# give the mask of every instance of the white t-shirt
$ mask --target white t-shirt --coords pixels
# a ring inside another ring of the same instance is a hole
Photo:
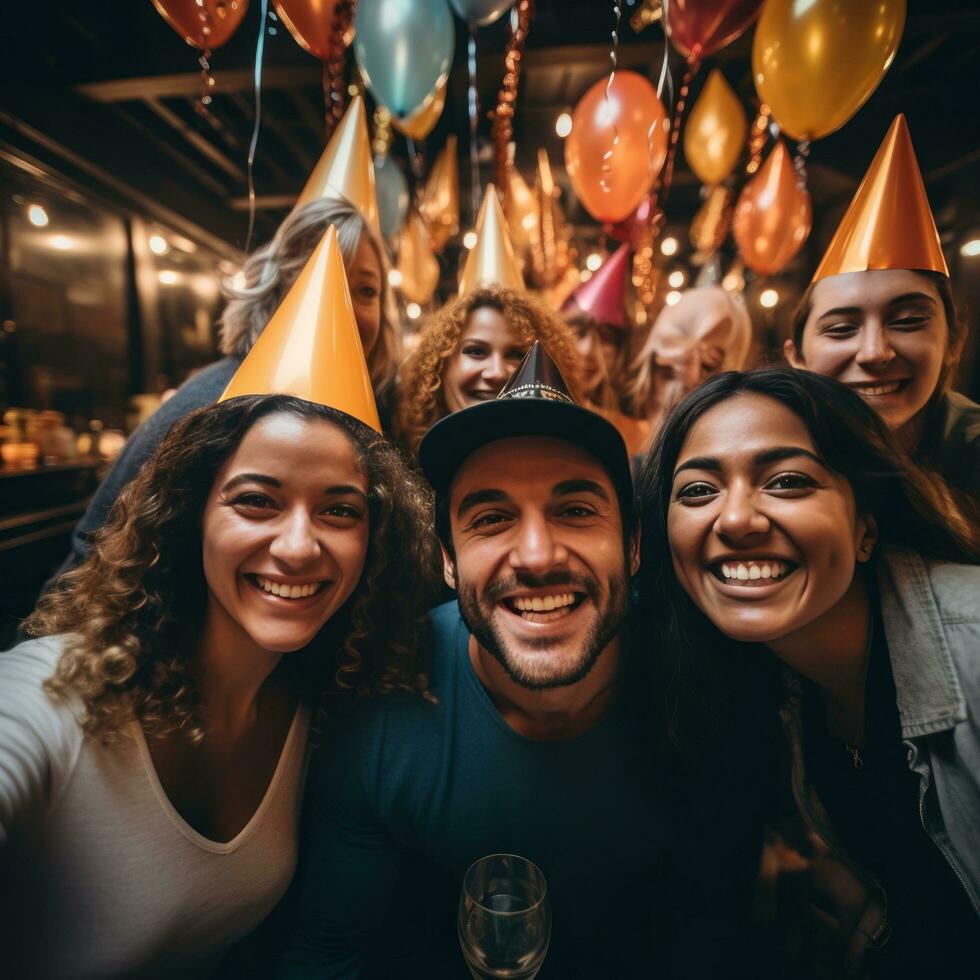
[[[208,840],[189,826],[173,808],[160,785],[140,726],[133,721],[129,737],[107,746],[84,737],[77,720],[81,707],[54,699],[41,688],[62,653],[64,637],[26,642],[0,655],[0,957],[9,976],[52,977],[191,977],[207,974],[228,947],[253,929],[276,905],[294,875],[309,712],[297,710],[265,797],[243,830],[227,844]]]

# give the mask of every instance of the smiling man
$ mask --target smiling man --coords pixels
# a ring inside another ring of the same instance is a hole
[[[397,693],[359,707],[356,697],[338,696],[312,774],[302,907],[282,976],[459,977],[466,973],[456,935],[456,912],[462,878],[469,864],[491,853],[522,854],[544,870],[553,917],[551,947],[538,977],[582,978],[701,975],[694,966],[708,943],[682,943],[706,910],[718,922],[706,893],[728,874],[717,865],[701,870],[681,856],[694,850],[688,814],[674,784],[661,774],[623,696],[632,670],[626,632],[632,577],[638,566],[638,532],[632,521],[632,489],[625,446],[610,422],[572,403],[556,367],[537,344],[498,399],[449,416],[430,430],[421,446],[421,463],[437,494],[437,528],[444,547],[445,575],[460,597],[432,614],[431,702]]]

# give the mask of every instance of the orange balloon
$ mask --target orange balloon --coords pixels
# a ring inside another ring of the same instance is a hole
[[[432,131],[439,119],[445,106],[448,79],[429,96],[418,110],[406,119],[402,120],[395,116],[391,115],[391,125],[405,136],[417,140],[425,139]]]
[[[326,60],[339,50],[345,49],[353,39],[351,6],[336,0],[273,0],[276,12],[296,41],[309,53],[322,60]],[[338,19],[338,6],[340,6],[340,19]]]
[[[214,50],[225,44],[238,28],[247,11],[249,0],[204,0],[200,3],[196,0],[152,0],[156,9],[185,42],[196,48]]]
[[[703,88],[691,111],[683,132],[685,157],[690,167],[702,182],[709,185],[718,184],[731,174],[744,148],[749,125],[742,104],[719,69],[714,69],[709,75]]]
[[[572,130],[565,142],[566,167],[576,194],[593,217],[602,222],[616,222],[627,218],[640,203],[662,167],[666,158],[669,124],[667,114],[653,87],[647,79],[632,70],[617,71],[606,98],[607,79],[603,78],[590,88],[575,107],[572,118]]]
[[[734,213],[732,230],[741,255],[747,265],[759,274],[770,275],[782,269],[799,250],[809,235],[812,224],[812,205],[809,193],[801,186],[790,156],[781,140],[752,180],[743,188]]]

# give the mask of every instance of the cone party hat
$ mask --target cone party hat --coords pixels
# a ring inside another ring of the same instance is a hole
[[[359,211],[380,241],[382,239],[376,194],[374,170],[363,99],[359,95],[354,97],[295,203],[293,210],[318,199],[346,199]]]
[[[890,128],[813,277],[813,282],[841,273],[887,269],[905,269],[938,272],[945,276],[949,274],[904,115],[899,114]]]
[[[507,224],[493,184],[487,186],[476,224],[477,243],[468,254],[461,279],[459,290],[460,296],[486,284],[496,284],[524,292],[525,285],[507,229]]]
[[[291,395],[344,412],[379,432],[381,428],[370,378],[354,314],[335,228],[331,225],[309,260],[223,393],[219,401],[245,395],[276,394]]]
[[[620,329],[627,329],[629,325],[625,308],[625,296],[627,276],[631,266],[629,244],[624,243],[600,267],[589,279],[575,290],[565,303],[562,312],[568,315],[582,314],[597,322],[611,325]]]

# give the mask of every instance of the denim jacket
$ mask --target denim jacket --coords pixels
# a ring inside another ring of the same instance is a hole
[[[916,551],[886,547],[877,562],[879,596],[909,768],[920,776],[920,818],[926,832],[942,853],[980,916],[980,566],[925,561]],[[799,677],[787,671],[786,696],[780,712],[790,755],[791,785],[796,808],[811,835],[817,835],[825,864],[834,864],[836,906],[834,913],[839,929],[845,936],[845,973],[859,976],[865,952],[888,940],[887,896],[875,880],[851,861],[838,842],[828,816],[804,773]]]

